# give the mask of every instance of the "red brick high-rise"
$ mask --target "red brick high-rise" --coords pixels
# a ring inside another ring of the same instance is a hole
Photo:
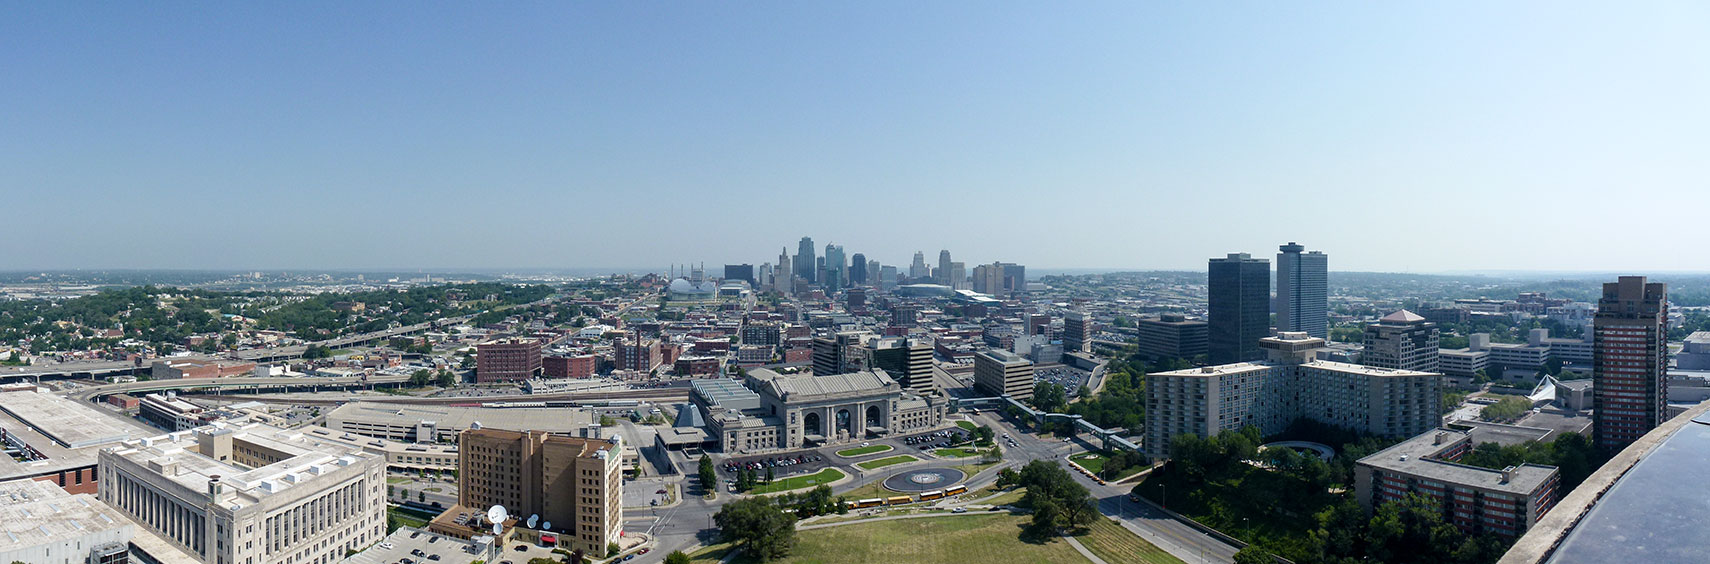
[[[542,373],[542,362],[541,345],[539,341],[531,338],[514,338],[477,343],[477,358],[476,383],[525,380],[540,377]]]
[[[1667,419],[1667,312],[1666,283],[1648,283],[1643,276],[1623,276],[1613,283],[1605,283],[1593,322],[1594,338],[1594,440],[1597,445],[1612,453],[1621,450]]]

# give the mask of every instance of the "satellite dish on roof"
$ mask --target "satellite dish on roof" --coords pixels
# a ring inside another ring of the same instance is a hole
[[[544,530],[548,530],[548,531],[552,530],[550,521],[546,521],[543,525],[542,529]]]
[[[527,528],[533,529],[537,522],[538,518],[538,514],[531,514],[527,522]]]
[[[495,536],[502,534],[503,530],[503,524],[498,522],[494,522],[492,527],[492,531]]]
[[[502,523],[508,516],[508,515],[505,509],[502,505],[494,505],[488,510],[487,515],[488,520],[496,524]]]

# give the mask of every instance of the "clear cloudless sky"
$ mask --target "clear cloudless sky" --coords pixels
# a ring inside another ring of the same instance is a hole
[[[667,263],[769,262],[805,234],[892,265],[946,248],[965,263],[1018,262],[1033,268],[1203,269],[1207,258],[1241,250],[1268,257],[1290,239],[1331,254],[1332,269],[1425,272],[1489,269],[1592,270],[1710,270],[1703,248],[1710,203],[1710,5],[1690,2],[976,2],[13,2],[0,7],[0,270],[74,268],[419,268],[614,267],[662,269]]]

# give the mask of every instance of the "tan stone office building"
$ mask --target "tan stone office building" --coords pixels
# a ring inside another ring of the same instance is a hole
[[[508,524],[523,538],[602,556],[608,543],[616,542],[622,534],[622,438],[616,435],[609,439],[574,437],[538,431],[512,431],[489,429],[470,429],[459,434],[459,504],[429,524],[432,531],[462,538],[484,533],[475,523],[455,523],[456,516],[471,513],[481,514],[494,505],[503,505],[514,520]]]

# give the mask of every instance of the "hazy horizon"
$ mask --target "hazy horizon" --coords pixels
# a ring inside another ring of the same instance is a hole
[[[0,270],[127,269],[384,270],[388,264],[443,265],[432,270],[551,268],[562,265],[765,264],[804,236],[904,268],[918,249],[932,265],[943,247],[968,266],[1004,260],[1043,270],[1203,270],[1207,259],[1238,251],[1269,259],[1288,240],[1328,253],[1332,271],[1430,273],[1498,271],[1649,272],[1710,270],[1689,248],[1710,198],[1710,135],[1710,6],[1695,4],[1088,4],[1042,5],[950,2],[926,4],[567,4],[496,6],[370,3],[197,6],[18,4],[0,22],[0,48],[10,81],[0,95],[0,190],[8,195],[9,243]]]

